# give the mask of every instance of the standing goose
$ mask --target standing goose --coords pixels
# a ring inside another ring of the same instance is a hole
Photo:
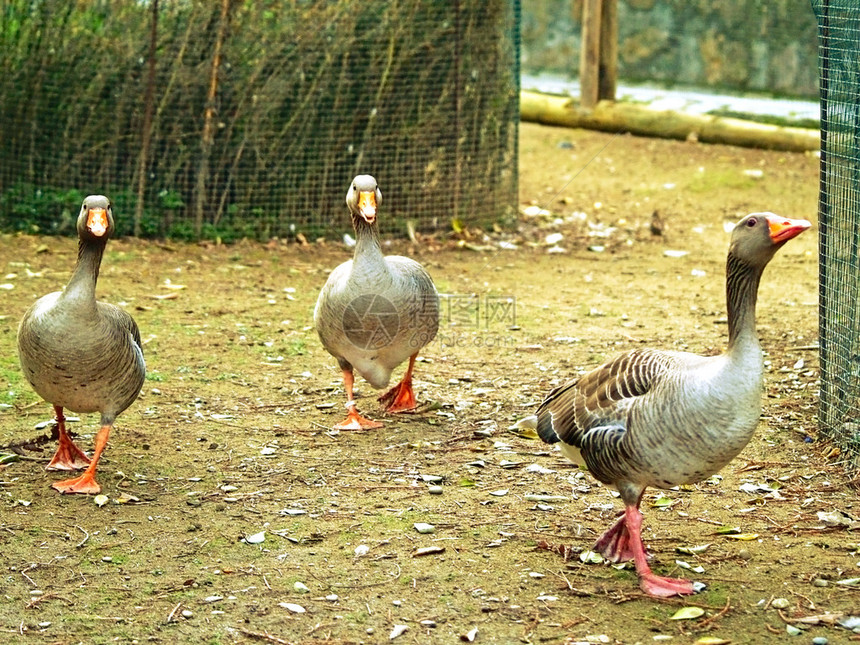
[[[717,472],[739,453],[749,441],[760,419],[763,359],[755,326],[756,295],[763,269],[782,245],[810,227],[809,221],[784,219],[771,213],[753,213],[742,219],[734,228],[728,253],[726,289],[729,337],[727,352],[709,358],[681,351],[635,350],[623,354],[578,378],[553,390],[537,410],[537,432],[546,443],[561,442],[562,453],[575,464],[585,464],[594,477],[617,488],[626,507],[623,516],[598,539],[593,549],[612,561],[633,559],[643,592],[657,597],[694,593],[692,581],[654,576],[649,566],[641,535],[640,501],[646,487],[668,488],[697,482]]]
[[[314,312],[314,322],[324,348],[337,359],[342,372],[347,398],[347,417],[335,429],[378,429],[382,424],[359,415],[353,395],[354,369],[375,388],[380,389],[388,384],[393,369],[408,358],[409,364],[402,380],[379,398],[386,406],[386,412],[403,412],[417,407],[412,386],[412,373],[418,352],[434,339],[438,329],[439,313],[438,294],[430,276],[418,262],[402,256],[384,256],[381,249],[376,218],[382,195],[375,179],[369,175],[357,175],[351,183],[346,198],[356,236],[354,257],[333,270],[319,295]]]
[[[54,407],[59,434],[59,444],[56,453],[45,469],[66,471],[87,468],[79,477],[53,483],[53,487],[62,493],[99,493],[100,487],[94,479],[97,465],[116,417],[137,398],[145,378],[145,367],[138,326],[127,312],[112,304],[95,301],[95,290],[101,261],[107,241],[115,228],[110,201],[102,195],[92,195],[84,200],[77,222],[79,242],[77,263],[71,278],[63,291],[48,294],[36,301],[24,315],[18,330],[18,353],[24,374],[36,392]],[[64,407],[79,413],[101,412],[101,427],[95,438],[92,460],[75,445],[66,431]]]

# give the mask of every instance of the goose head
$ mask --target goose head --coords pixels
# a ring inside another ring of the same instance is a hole
[[[114,224],[110,200],[102,195],[89,195],[83,202],[77,222],[77,231],[81,240],[106,242],[113,232]]]
[[[732,233],[729,253],[748,264],[762,268],[768,263],[779,248],[789,240],[797,236],[811,227],[811,223],[803,219],[790,219],[768,212],[761,212],[747,215],[737,223]]]
[[[354,224],[358,224],[362,221],[369,225],[373,225],[376,221],[378,208],[382,200],[382,195],[374,178],[370,175],[358,175],[352,181],[346,197],[346,202],[351,214]]]

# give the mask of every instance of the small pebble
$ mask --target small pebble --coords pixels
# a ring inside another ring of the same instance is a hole
[[[428,487],[428,492],[432,495],[440,495],[444,492],[442,486],[437,485],[433,485]]]
[[[303,583],[299,581],[298,581],[293,584],[294,590],[298,593],[307,593],[310,591],[308,587]]]
[[[189,610],[190,609],[186,609],[181,612],[182,616],[187,619],[193,617],[193,611]]]
[[[813,586],[820,587],[827,587],[829,583],[828,582],[828,581],[821,578],[817,578],[812,581]]]
[[[813,639],[812,641],[813,645],[827,645],[828,643],[828,638],[823,636],[819,636],[814,638]]]
[[[102,559],[103,562],[112,562],[112,557],[110,556],[104,556]]]
[[[784,609],[788,607],[790,603],[788,599],[784,598],[777,598],[772,601],[771,606],[777,609]]]

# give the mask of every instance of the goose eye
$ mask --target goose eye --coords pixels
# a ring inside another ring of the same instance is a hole
[[[751,219],[748,219],[746,224],[749,228],[754,227],[757,223],[757,219],[755,218],[750,218]]]

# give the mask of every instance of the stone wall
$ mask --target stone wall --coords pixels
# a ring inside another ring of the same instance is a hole
[[[718,88],[734,91],[761,91],[801,97],[818,97],[817,38],[816,21],[808,0],[618,0],[619,28],[618,72],[620,81],[647,82]],[[578,77],[582,0],[522,0],[522,71],[528,74],[549,73]]]

